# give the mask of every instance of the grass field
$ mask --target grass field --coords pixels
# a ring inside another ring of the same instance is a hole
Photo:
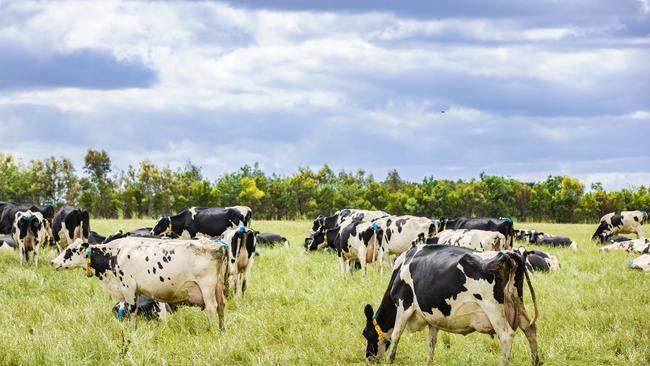
[[[0,365],[33,365],[46,364],[93,365],[152,364],[156,365],[273,364],[307,365],[362,364],[365,345],[361,332],[364,325],[363,307],[367,303],[377,306],[390,278],[390,270],[385,270],[382,276],[371,269],[365,278],[358,273],[345,280],[340,277],[336,256],[326,253],[305,253],[301,243],[311,227],[307,221],[253,221],[254,229],[280,233],[288,237],[293,245],[289,248],[260,249],[261,255],[257,257],[246,297],[228,301],[225,332],[205,331],[205,314],[196,308],[184,307],[165,321],[139,320],[135,328],[128,322],[120,322],[110,313],[113,303],[96,278],[87,279],[81,269],[65,272],[55,272],[48,266],[55,252],[45,253],[40,267],[21,266],[16,253],[0,253]],[[635,256],[624,253],[600,253],[589,239],[593,225],[524,224],[520,228],[532,228],[574,238],[580,246],[579,252],[564,249],[549,250],[559,258],[562,267],[559,272],[532,276],[541,310],[538,334],[542,361],[547,365],[650,365],[650,275],[627,269],[627,263]],[[498,339],[476,333],[464,336],[443,333],[439,338],[434,365],[500,365],[500,347]],[[397,355],[396,364],[426,364],[426,332],[403,335]],[[94,220],[92,229],[106,235],[120,228],[129,229],[152,225],[153,220]],[[530,363],[529,349],[523,333],[518,332],[513,349],[512,365],[526,365]]]

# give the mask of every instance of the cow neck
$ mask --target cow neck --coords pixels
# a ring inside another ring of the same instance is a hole
[[[383,338],[380,332],[384,333],[387,340],[390,341],[390,334],[388,333],[394,326],[396,318],[397,311],[397,307],[390,297],[390,286],[384,296],[380,305],[375,313],[373,317],[373,324],[380,338]]]
[[[325,237],[325,241],[324,239],[326,245],[332,248],[336,248],[334,241],[338,232],[341,228],[337,229],[326,229],[324,233]]]
[[[185,223],[186,215],[191,213],[187,211],[180,214],[173,216],[168,217],[170,224],[166,231],[167,235],[171,235],[173,233],[180,236],[185,228]]]

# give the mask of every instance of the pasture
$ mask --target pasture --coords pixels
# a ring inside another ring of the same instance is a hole
[[[312,225],[307,221],[254,221],[252,225],[256,230],[278,232],[291,240],[291,248],[259,249],[246,297],[228,300],[225,332],[205,330],[205,314],[196,308],[184,307],[165,321],[138,319],[135,329],[129,321],[119,321],[111,312],[112,300],[96,278],[86,278],[82,269],[57,273],[48,265],[56,252],[43,251],[40,267],[21,266],[16,253],[0,253],[0,365],[64,364],[71,365],[100,365],[159,364],[163,365],[264,364],[315,365],[348,364],[364,364],[365,341],[360,333],[364,325],[363,308],[366,303],[377,306],[386,288],[391,272],[387,267],[381,276],[371,265],[365,278],[357,272],[345,280],[341,278],[337,258],[329,253],[305,253],[302,244]],[[560,260],[562,268],[556,273],[535,273],[532,278],[540,306],[538,333],[541,360],[547,365],[650,365],[650,323],[648,316],[650,301],[650,275],[627,269],[627,264],[635,255],[624,253],[601,253],[589,239],[596,225],[515,224],[515,228],[530,228],[573,238],[580,245],[577,252],[566,249],[547,249]],[[476,333],[465,336],[440,333],[434,365],[500,364],[501,351],[498,339]],[[414,334],[404,333],[395,364],[427,364],[426,331]],[[153,220],[92,220],[90,228],[102,234],[109,234],[120,228],[128,230],[153,225]],[[529,348],[524,336],[517,332],[511,360],[513,365],[530,365]],[[527,308],[532,312],[529,293],[526,288]]]

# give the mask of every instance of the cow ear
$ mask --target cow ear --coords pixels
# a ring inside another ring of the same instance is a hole
[[[368,321],[372,321],[372,320],[374,316],[374,312],[372,306],[369,304],[367,304],[364,309],[364,313]]]
[[[81,248],[86,249],[88,248],[90,244],[87,242],[82,242],[81,244]]]

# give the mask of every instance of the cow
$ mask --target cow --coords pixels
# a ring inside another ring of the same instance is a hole
[[[286,238],[278,234],[272,233],[261,233],[257,234],[257,245],[260,245],[272,247],[278,244],[282,245],[285,247],[289,247],[290,243]]]
[[[107,244],[93,245],[78,239],[71,244],[50,263],[58,271],[76,268],[85,268],[87,275],[97,277],[103,286],[110,294],[115,302],[124,302],[129,312],[137,315],[137,297],[142,294],[154,300],[172,304],[188,301],[203,308],[207,314],[207,325],[209,330],[216,312],[219,318],[219,328],[223,331],[225,306],[224,288],[227,275],[229,250],[207,239],[191,240],[169,240],[127,237],[115,240]]]
[[[47,235],[44,223],[45,220],[40,212],[33,212],[30,210],[26,211],[19,211],[15,213],[15,219],[12,231],[13,238],[20,252],[21,262],[29,262],[29,252],[33,250],[34,254],[33,257],[35,266],[38,266],[39,254],[39,247],[43,245],[47,239]]]
[[[533,365],[541,365],[537,351],[536,322],[539,313],[535,293],[521,255],[515,251],[477,253],[468,248],[443,245],[417,245],[397,258],[391,278],[382,300],[376,312],[369,303],[365,306],[364,313],[366,319],[363,335],[367,342],[365,356],[368,362],[377,361],[388,349],[388,362],[394,361],[400,338],[405,328],[412,332],[421,330],[427,325],[429,330],[428,343],[430,363],[433,359],[438,330],[462,334],[467,334],[475,331],[488,334],[497,334],[502,347],[502,365],[508,366],[515,331],[519,328],[525,333],[531,349]],[[532,320],[527,314],[523,301],[524,277],[530,290],[535,312]]]
[[[58,211],[53,220],[52,228],[54,240],[58,250],[60,252],[64,249],[76,239],[82,239],[82,241],[87,241],[89,237],[90,218],[88,211],[77,207],[65,206]]]
[[[650,254],[644,254],[636,258],[631,262],[628,265],[629,268],[634,269],[642,270],[644,272],[650,272]]]
[[[207,208],[191,207],[174,216],[161,217],[151,231],[151,235],[166,235],[175,234],[182,238],[194,238],[198,233],[211,237],[218,237],[229,228],[237,226],[244,222],[244,217],[238,209],[230,208]]]
[[[234,206],[230,207],[227,207],[227,209],[234,209],[240,212],[243,217],[242,224],[244,226],[249,227],[251,222],[252,216],[252,210],[250,207],[246,206]]]
[[[305,250],[310,251],[315,251],[324,248],[328,248],[336,251],[336,239],[341,229],[340,225],[330,229],[325,229],[314,232],[309,237],[305,239]]]
[[[94,231],[90,230],[89,233],[89,235],[87,239],[88,243],[93,244],[102,244],[106,238],[106,237],[101,235]]]
[[[495,231],[471,230],[466,229],[462,230],[445,230],[437,234],[435,238],[426,241],[427,244],[442,244],[465,247],[477,251],[482,252],[487,250],[492,251],[507,249],[506,245],[507,241],[504,235]]]
[[[576,242],[567,237],[556,236],[543,233],[544,232],[537,232],[533,230],[530,234],[529,239],[530,243],[542,246],[561,247],[569,247],[569,248],[577,251],[578,247]]]
[[[608,252],[611,251],[626,251],[630,253],[638,253],[645,254],[650,252],[650,238],[641,238],[622,242],[618,242],[607,245],[600,248],[600,251]]]
[[[615,235],[608,238],[608,242],[611,244],[612,243],[622,242],[631,240],[630,238],[625,236],[619,235]]]
[[[635,233],[639,239],[644,236],[642,226],[648,218],[648,215],[646,211],[639,210],[635,211],[631,211],[613,212],[603,216],[600,220],[599,225],[592,236],[592,240],[599,241],[604,244],[610,236],[621,233],[622,234],[628,233],[629,234]]]
[[[408,215],[402,216],[390,216],[374,220],[372,221],[379,226],[381,237],[383,256],[382,260],[390,264],[390,255],[398,256],[407,250],[414,244],[422,243],[426,240],[436,235],[439,227],[439,221],[427,218]]]
[[[156,318],[163,321],[167,316],[178,308],[178,305],[161,302],[154,300],[144,295],[139,295],[137,299],[137,314],[149,319],[152,319]],[[117,303],[113,308],[113,312],[119,319],[123,319],[130,313],[126,303],[122,301]]]
[[[0,251],[14,251],[18,248],[15,241],[11,235],[4,235],[0,236]]]
[[[514,240],[522,242],[528,241],[530,235],[533,230],[514,230]]]
[[[445,230],[449,229],[453,230],[466,229],[472,229],[488,231],[495,231],[499,232],[505,236],[507,241],[506,245],[506,249],[512,248],[512,243],[515,233],[513,227],[513,221],[509,218],[480,218],[462,217],[454,219],[448,219],[443,217],[440,219],[441,225],[441,230]]]
[[[29,211],[41,213],[44,219],[44,224],[48,237],[48,242],[51,237],[51,223],[54,213],[54,206],[50,204],[43,205],[23,204],[16,204],[12,202],[0,202],[0,234],[10,234],[14,223],[16,212],[23,211],[21,212]]]
[[[542,272],[556,271],[560,268],[560,264],[556,257],[546,252],[538,250],[527,251],[524,247],[519,247],[518,252],[526,259],[526,268],[530,273],[539,271]]]
[[[250,279],[251,270],[255,259],[256,251],[256,232],[246,227],[242,226],[236,229],[228,229],[222,234],[219,240],[222,244],[226,245],[230,248],[229,253],[230,257],[228,262],[229,268],[229,279],[228,277],[229,288],[234,288],[235,296],[239,295],[240,288],[242,297],[248,286]]]
[[[319,216],[313,221],[312,232],[322,231],[324,229],[331,229],[340,225],[343,221],[347,219],[350,221],[370,221],[384,217],[391,216],[387,213],[382,211],[376,211],[352,209],[343,209],[336,212],[331,216]]]
[[[358,261],[365,276],[367,263],[378,262],[379,270],[382,271],[381,260],[383,256],[381,237],[381,232],[378,224],[371,222],[355,221],[350,224],[341,228],[335,240],[337,255],[339,258],[342,274],[344,277],[349,273],[350,265],[353,261]]]

